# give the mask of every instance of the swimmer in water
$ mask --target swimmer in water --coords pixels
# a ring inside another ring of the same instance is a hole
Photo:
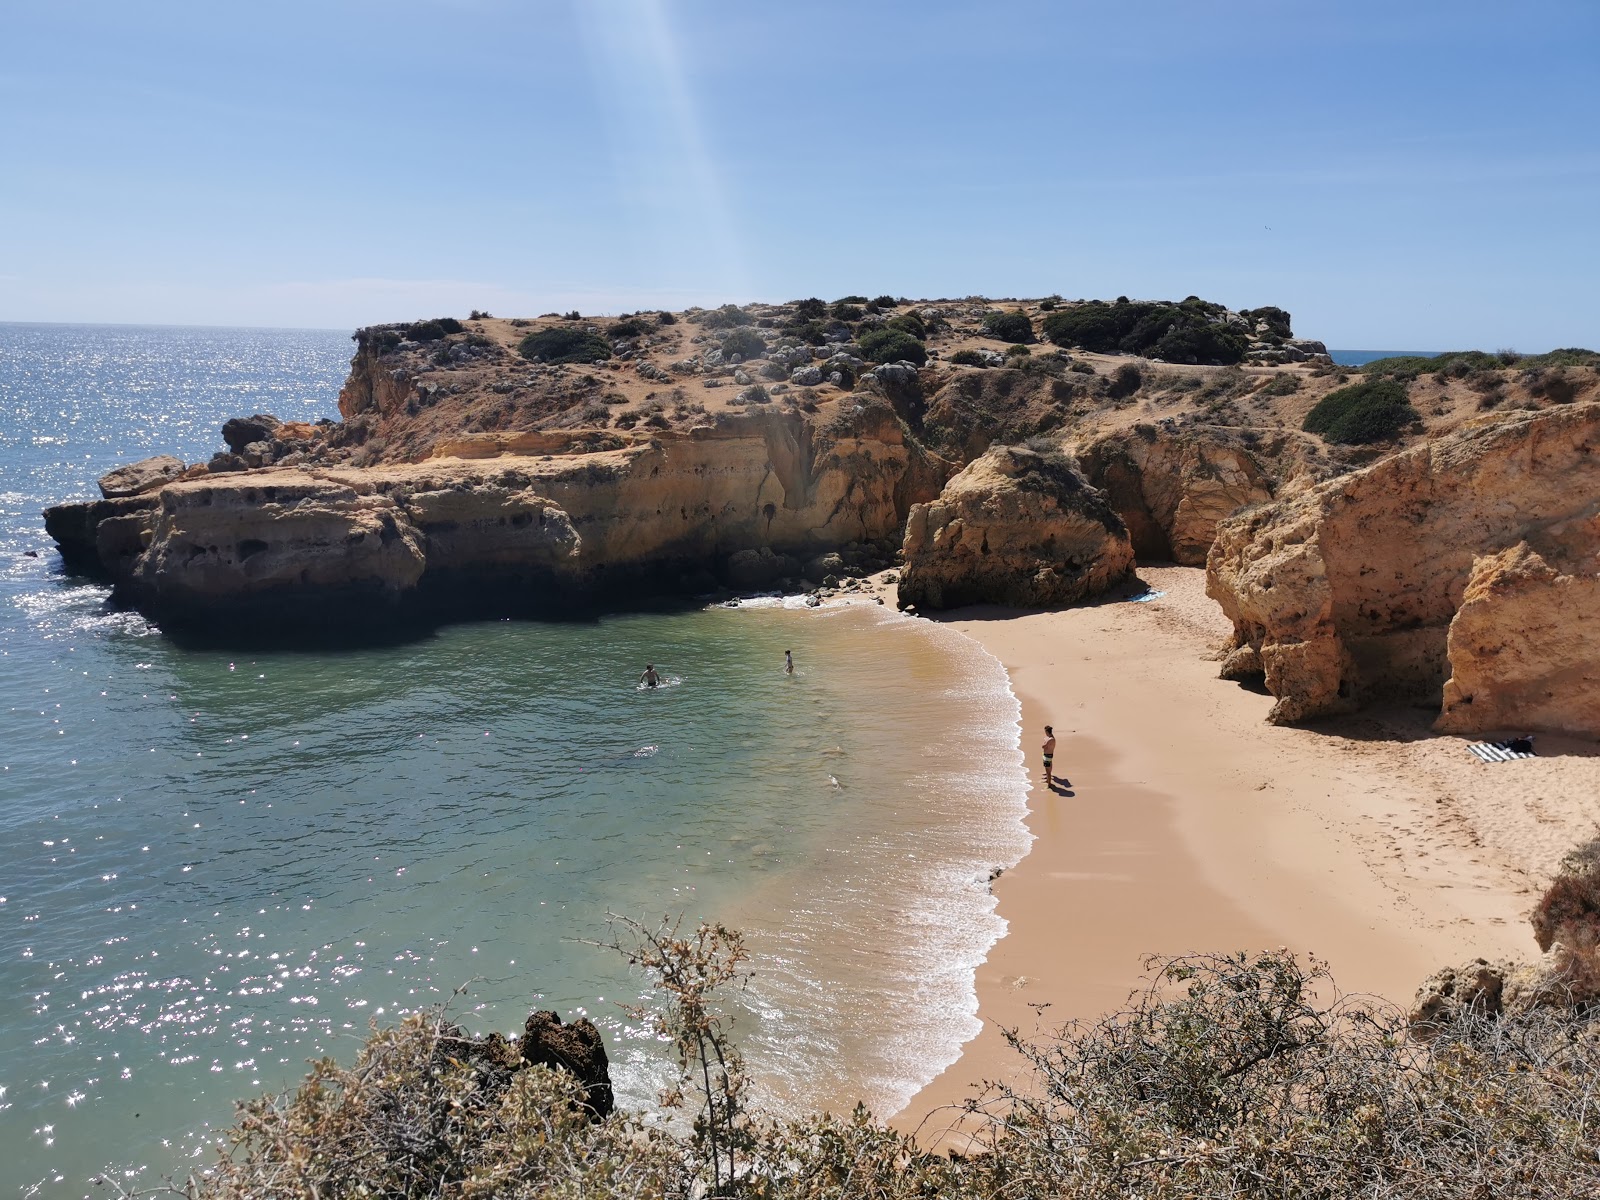
[[[785,650],[785,659],[784,674],[793,676],[795,669],[791,650]]]
[[[640,679],[640,683],[649,688],[655,688],[659,686],[661,682],[660,676],[653,664],[648,664]]]

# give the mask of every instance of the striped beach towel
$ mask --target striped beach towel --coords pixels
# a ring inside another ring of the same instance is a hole
[[[1534,757],[1533,751],[1511,750],[1509,742],[1480,742],[1468,746],[1469,751],[1485,762],[1499,762]]]

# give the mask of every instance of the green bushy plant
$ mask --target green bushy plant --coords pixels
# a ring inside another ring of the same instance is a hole
[[[986,359],[976,351],[971,349],[965,349],[954,352],[948,361],[955,365],[981,367],[988,365]]]
[[[645,323],[637,319],[625,319],[612,324],[606,331],[608,336],[612,338],[637,338],[645,335],[651,330]]]
[[[900,329],[881,328],[862,335],[858,342],[862,357],[871,362],[885,363],[905,360],[921,366],[927,363],[927,351],[923,342]]]
[[[1051,313],[1042,323],[1046,338],[1060,346],[1077,346],[1092,352],[1134,354],[1173,362],[1231,366],[1242,361],[1249,344],[1245,333],[1227,320],[1226,309],[1191,296],[1180,303],[1117,300],[1114,304],[1095,300]]]
[[[898,301],[891,295],[885,294],[875,297],[872,301],[880,310],[891,309],[898,307]]]
[[[526,335],[519,344],[519,353],[527,359],[555,364],[568,363],[588,363],[612,357],[612,346],[603,336],[568,327],[554,327]]]
[[[451,334],[461,333],[464,327],[460,320],[452,317],[446,317],[412,323],[405,328],[404,335],[406,339],[419,342],[439,340]]]
[[[716,309],[706,311],[700,314],[697,319],[702,328],[709,330],[727,329],[753,324],[753,318],[737,306],[728,304]]]
[[[746,360],[764,354],[766,346],[765,341],[754,329],[746,327],[737,329],[724,336],[721,342],[721,348],[725,355],[738,355]]]
[[[1363,380],[1329,393],[1310,410],[1301,427],[1306,431],[1320,434],[1326,441],[1341,444],[1367,444],[1394,438],[1419,415],[1410,405],[1405,385],[1396,379],[1381,378]]]
[[[829,309],[829,313],[834,319],[847,322],[859,321],[865,314],[861,304],[851,301],[841,300],[833,304]]]
[[[1009,343],[1024,344],[1034,341],[1034,332],[1032,323],[1026,313],[1018,311],[988,313],[983,319],[982,328],[989,337]]]
[[[885,328],[899,330],[906,333],[920,341],[925,341],[928,334],[927,325],[919,314],[910,312],[893,316],[885,322]]]

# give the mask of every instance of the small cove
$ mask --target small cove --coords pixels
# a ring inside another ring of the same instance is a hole
[[[515,1030],[530,1006],[589,1013],[607,1029],[625,1103],[649,1103],[658,1061],[616,1014],[640,987],[615,960],[570,939],[603,935],[605,914],[711,916],[749,929],[756,971],[745,1029],[749,1054],[775,1105],[844,1104],[858,1096],[889,1112],[975,1032],[972,969],[1002,930],[981,876],[1025,850],[1016,703],[1000,664],[958,634],[871,607],[802,612],[773,603],[555,625],[508,621],[458,625],[401,646],[306,653],[182,648],[133,615],[107,609],[104,589],[62,574],[39,524],[42,505],[87,491],[107,468],[155,452],[205,457],[225,417],[262,409],[302,420],[328,414],[350,343],[340,333],[0,326],[0,747],[0,983],[10,1007],[0,1064],[0,1156],[8,1195],[81,1196],[101,1165],[160,1172],[192,1163],[236,1099],[299,1078],[309,1057],[351,1055],[368,1026],[468,987],[453,1009],[473,1028]],[[653,693],[632,686],[647,660],[681,682]],[[794,649],[799,674],[782,676],[782,650]]]

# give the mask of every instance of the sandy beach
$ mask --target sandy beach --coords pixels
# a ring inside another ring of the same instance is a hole
[[[1328,960],[1340,989],[1406,1002],[1430,970],[1475,956],[1532,958],[1536,950],[1524,916],[1562,853],[1600,828],[1600,758],[1593,743],[1541,737],[1537,759],[1488,766],[1467,752],[1468,739],[1433,734],[1422,710],[1371,711],[1301,729],[1267,725],[1271,697],[1217,679],[1217,658],[1229,625],[1205,594],[1203,569],[1142,567],[1138,577],[1161,596],[1147,601],[1112,600],[1052,613],[968,608],[942,618],[984,646],[1005,664],[1023,708],[1023,744],[1032,777],[1029,824],[1036,841],[1024,861],[992,884],[1008,931],[976,973],[982,1033],[893,1120],[932,1142],[984,1080],[1016,1078],[1021,1060],[1005,1045],[1002,1029],[1040,1030],[1115,1010],[1138,982],[1146,954],[1287,947]],[[1055,772],[1066,781],[1053,792],[1043,786],[1038,747],[1049,722],[1059,738]]]

